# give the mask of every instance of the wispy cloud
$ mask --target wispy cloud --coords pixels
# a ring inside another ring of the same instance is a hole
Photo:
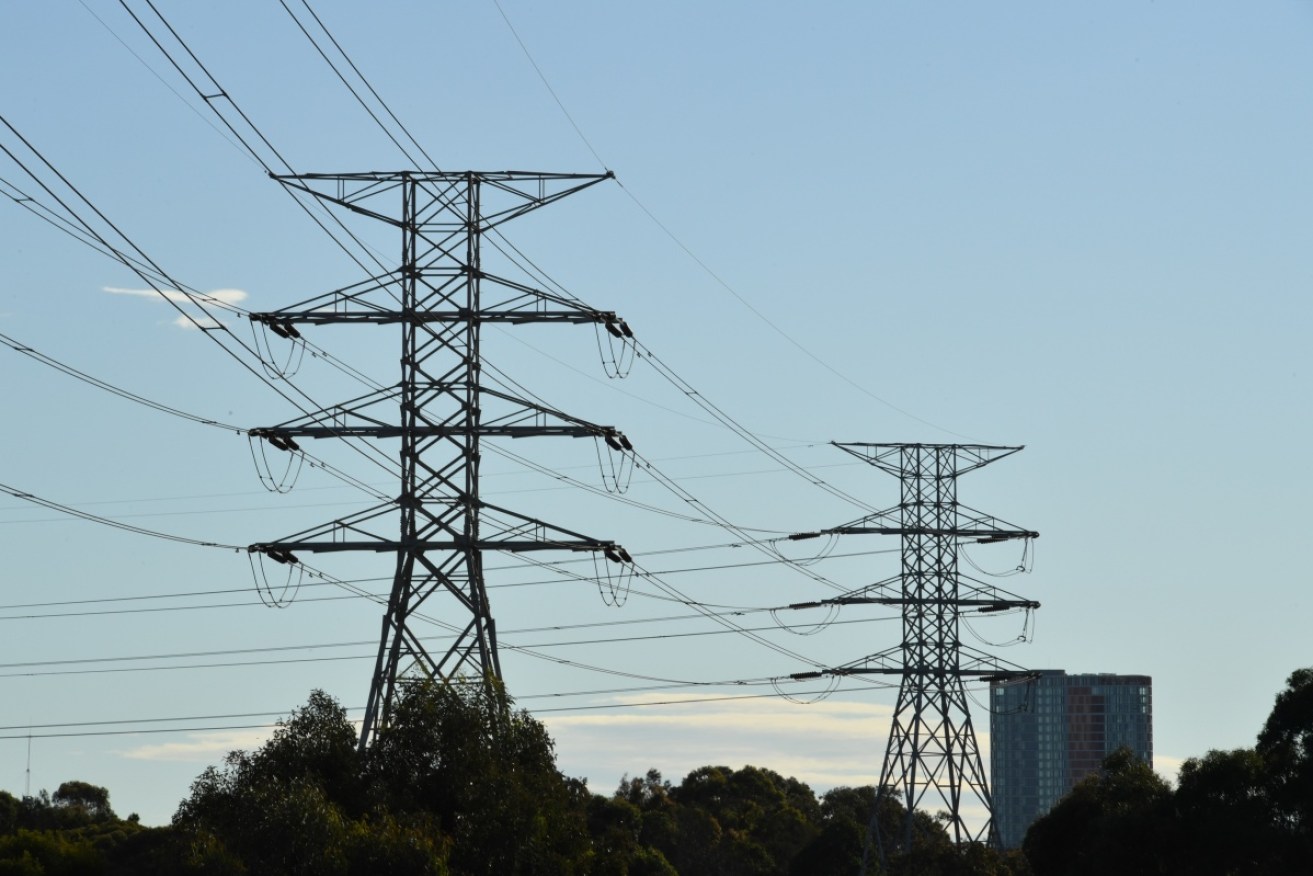
[[[1155,755],[1153,758],[1153,769],[1162,777],[1174,783],[1178,780],[1180,768],[1184,762],[1183,758],[1175,757],[1164,755]]]
[[[222,323],[215,319],[208,317],[199,317],[193,318],[186,316],[180,315],[172,321],[172,324],[184,329],[213,329],[222,327]]]
[[[640,775],[653,766],[675,783],[692,770],[704,765],[759,766],[799,779],[820,790],[839,785],[873,784],[879,772],[892,711],[888,705],[829,700],[803,706],[779,699],[732,700],[708,703],[693,695],[685,697],[660,696],[661,705],[640,706],[653,698],[623,697],[613,700],[628,707],[624,711],[541,716],[557,743],[558,763],[565,774],[590,777],[595,791],[608,792],[623,774]]]
[[[108,286],[102,287],[105,292],[118,295],[126,295],[149,298],[156,298],[163,297],[173,301],[186,302],[198,297],[204,300],[208,299],[223,304],[238,304],[248,298],[248,293],[239,289],[219,289],[194,296],[177,290],[134,289]]]
[[[193,762],[211,764],[218,763],[232,750],[250,750],[258,748],[267,740],[272,731],[268,729],[213,731],[188,734],[184,740],[145,745],[119,752],[119,756],[133,760]]]

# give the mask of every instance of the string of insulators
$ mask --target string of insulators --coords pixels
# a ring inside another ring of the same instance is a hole
[[[1026,532],[1017,534],[1010,533],[993,535],[977,538],[976,542],[982,544],[998,543],[1016,538],[1023,538],[1030,539],[1039,537],[1039,532]]]
[[[299,339],[301,334],[290,321],[278,321],[271,319],[262,319],[258,321],[262,321],[268,328],[276,334],[286,339]]]
[[[291,436],[283,436],[276,434],[263,434],[262,436],[271,444],[278,449],[291,452],[295,452],[300,450],[299,446]]]
[[[628,564],[632,565],[634,562],[632,557],[622,546],[612,546],[604,549],[604,554],[607,559],[618,564]]]
[[[634,450],[633,445],[625,435],[617,431],[610,431],[603,434],[604,439],[609,447],[617,452]]]
[[[295,565],[299,563],[299,559],[287,550],[269,547],[252,547],[249,551],[258,551],[263,553],[278,563],[288,565]]]
[[[603,325],[610,334],[619,339],[633,339],[634,333],[623,319],[619,319],[613,314],[606,314]]]

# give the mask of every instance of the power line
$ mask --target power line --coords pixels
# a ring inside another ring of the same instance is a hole
[[[147,661],[181,660],[202,657],[220,657],[373,646],[373,641],[358,641],[185,652],[132,656],[73,658],[0,664],[0,678],[60,676],[228,668],[262,667],[291,664],[359,660],[364,660],[375,656],[370,652],[346,655],[258,660],[135,666],[112,666],[108,665]],[[505,645],[512,648],[543,649],[696,638],[734,634],[741,632],[764,632],[774,630],[776,626],[759,626],[736,629],[688,630],[664,633]],[[611,627],[616,623],[591,623],[504,631],[504,635],[521,635],[534,632],[565,631],[588,628]],[[702,616],[694,614],[675,618],[636,619],[621,623],[642,624],[698,619]],[[896,621],[896,617],[837,620],[832,625],[864,624]],[[452,637],[424,637],[427,643],[446,641]]]
[[[724,412],[694,390],[667,365],[659,360],[650,351],[633,341],[636,350],[642,350],[645,356],[654,362],[659,373],[692,399],[707,412],[712,414],[718,421],[746,439],[760,450],[795,473],[799,474],[812,483],[844,500],[868,511],[876,510],[857,498],[833,487],[818,477],[797,465],[771,448],[754,434],[744,428]],[[370,109],[357,91],[351,86],[346,77],[288,6],[284,0],[279,0],[284,9],[296,22],[299,29],[354,97],[366,110],[375,123],[401,151],[404,156],[414,164],[414,159],[388,129],[386,124]],[[436,164],[385,103],[357,66],[350,58],[340,44],[310,7],[307,0],[303,0],[303,4],[332,43],[335,49],[350,66],[352,70],[411,142],[432,165]],[[541,279],[545,279],[561,293],[574,301],[579,301],[569,291],[553,280],[540,268],[525,256],[508,241],[505,243],[533,267],[533,272],[519,265],[529,276],[533,276],[535,271]],[[530,62],[538,72],[544,84],[555,98],[555,93],[547,79],[542,73],[501,6],[497,2],[497,7],[503,19],[519,44]],[[562,102],[557,98],[558,105],[569,119],[569,114]],[[575,129],[587,144],[581,130],[575,124]],[[772,327],[784,333],[771,323]],[[738,298],[738,293],[731,290]]]
[[[167,22],[163,20],[162,16],[160,16],[158,11],[153,4],[148,2],[147,4],[156,15],[164,24],[183,47],[191,57],[199,66],[200,62],[196,58],[194,54],[192,54],[189,48],[187,48],[185,43],[183,43],[171,26],[169,26]],[[740,634],[748,634],[755,631],[747,629],[741,627],[737,625],[730,625],[726,631],[736,632]],[[684,595],[679,593],[672,588],[665,591],[671,593],[686,601],[688,601]],[[224,93],[222,92],[214,97],[221,97],[228,100],[228,96]],[[265,145],[272,149],[272,145],[270,147],[268,141],[263,139],[263,135],[260,135]],[[206,98],[204,94],[202,94],[203,99],[207,99],[205,100],[212,105],[211,98]],[[205,72],[206,76],[209,76],[208,70],[207,70],[201,65],[201,69]],[[246,117],[238,110],[239,114],[241,114],[243,119]],[[127,9],[126,3],[123,8]],[[213,77],[210,77],[211,81],[213,81]],[[249,120],[246,120],[248,125],[249,125]],[[653,573],[651,573],[644,573],[649,575]],[[128,10],[130,14],[132,10]],[[182,72],[180,68],[178,72]],[[796,657],[798,655],[791,655]],[[136,17],[134,14],[134,20]],[[156,45],[159,45],[158,41]],[[281,156],[279,156],[279,157],[281,161]],[[307,9],[309,8],[307,4]],[[154,39],[154,37],[151,38]]]
[[[259,360],[259,355],[209,312],[206,305],[214,300],[209,296],[188,292],[183,284],[179,284],[116,226],[75,186],[61,173],[4,117],[0,115],[0,121],[47,170],[54,175],[67,190],[92,211],[135,256],[114,246],[49,186],[8,147],[0,143],[0,151],[6,155],[60,206],[70,219],[101,245],[102,250],[133,272],[189,323],[217,344],[226,354],[268,387],[299,410],[306,411],[295,399],[256,370],[236,350],[241,350]],[[374,451],[366,445],[364,449],[351,443],[354,450],[391,473],[386,459],[381,460],[371,455]],[[166,291],[166,286],[178,291],[178,295],[198,309],[202,314],[199,318],[182,307],[175,296]],[[317,404],[290,381],[285,381],[289,387],[312,404]],[[228,338],[237,349],[230,347],[220,336]]]
[[[0,484],[0,491],[18,499],[90,522],[137,534],[174,542],[204,547],[211,547],[237,551],[245,550],[239,546],[190,538],[148,529],[86,512],[52,501],[5,484]]]
[[[167,414],[201,424],[240,434],[245,431],[236,426],[181,410],[147,398],[100,379],[67,365],[20,342],[0,332],[0,342],[11,349],[64,374],[121,398]]]
[[[282,726],[281,722],[257,724],[116,730],[70,731],[38,734],[25,732],[17,734],[0,735],[0,740],[44,739],[182,733],[216,732],[232,730],[273,729]],[[639,709],[663,706],[679,706],[752,699],[779,698],[778,693],[764,694],[745,694],[625,703],[615,703],[537,708],[530,710],[530,714],[545,714],[594,711],[612,709]],[[800,696],[867,691],[876,686],[832,690],[799,691],[794,694]],[[108,724],[127,723],[167,722],[175,719],[141,719],[137,721],[104,722]],[[100,722],[88,722],[80,724],[44,725],[53,728],[64,726],[98,726]],[[256,717],[279,713],[249,713]],[[362,707],[351,707],[347,711],[359,711]],[[533,697],[517,697],[517,701]],[[223,716],[216,716],[215,720],[221,720]],[[245,717],[239,713],[234,718]]]
[[[830,364],[799,341],[768,317],[714,270],[684,242],[617,177],[620,188],[639,210],[695,264],[719,286],[774,332],[807,357],[846,384],[885,407],[921,424],[945,433],[963,438],[967,437],[923,418],[877,395]],[[609,171],[609,167],[580,128],[539,65],[507,15],[499,0],[492,1],[528,61],[560,110],[585,146],[601,167]]]
[[[54,612],[38,612],[0,616],[0,621],[49,619],[158,613],[164,612],[256,607],[268,607],[265,602],[257,600],[238,602]],[[0,612],[40,608],[55,608],[168,599],[180,599],[250,592],[248,587],[167,594],[118,596],[88,599],[0,605]],[[560,584],[570,580],[594,581],[585,576],[568,573],[556,568],[574,562],[589,562],[589,560],[563,560],[552,563],[530,562],[488,568],[488,571],[509,570],[534,566],[559,571],[561,578],[488,584],[489,589],[502,589]],[[649,574],[665,576],[775,565],[779,562],[767,560],[666,569]],[[756,606],[732,606],[647,593],[635,590],[632,595],[737,613],[775,610],[768,607]],[[386,594],[353,593],[345,596],[297,597],[297,603],[333,602],[358,598],[381,600]],[[390,576],[345,581],[325,576],[325,580],[307,582],[299,586],[303,588],[390,581]],[[896,553],[895,549],[832,554],[830,559],[838,559]],[[640,557],[707,549],[695,547],[639,554]],[[606,624],[624,624],[624,620],[611,620]]]

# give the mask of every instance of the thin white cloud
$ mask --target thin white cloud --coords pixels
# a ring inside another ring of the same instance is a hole
[[[1156,773],[1173,784],[1177,781],[1181,767],[1186,759],[1164,755],[1154,755],[1153,760],[1153,768]]]
[[[189,762],[217,764],[232,750],[251,750],[261,747],[273,731],[266,729],[252,730],[212,731],[188,734],[185,740],[145,745],[119,752],[119,756],[133,760]]]
[[[196,296],[176,290],[135,289],[103,286],[103,291],[113,294],[153,298],[163,297],[173,301],[186,302],[198,297],[202,300],[212,300],[219,303],[234,305],[248,299],[248,293],[239,289],[219,289],[206,293],[200,293]]]
[[[186,316],[180,315],[172,321],[172,324],[184,329],[213,329],[222,327],[222,323],[215,319],[208,317],[199,317],[193,318]]]
[[[662,705],[637,706],[652,699],[621,697],[614,701],[632,707],[616,713],[603,712],[541,716],[557,743],[558,765],[565,774],[590,777],[594,790],[606,794],[624,774],[641,775],[653,766],[674,783],[694,769],[705,765],[758,766],[800,779],[819,791],[839,785],[873,784],[879,772],[892,711],[887,705],[831,700],[801,706],[781,699],[733,700],[710,704],[693,695],[686,697],[661,696]],[[669,703],[673,698],[688,702]]]

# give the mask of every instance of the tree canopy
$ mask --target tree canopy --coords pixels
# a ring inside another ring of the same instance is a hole
[[[906,812],[896,798],[866,786],[833,788],[818,798],[806,784],[762,767],[703,766],[672,784],[656,769],[623,780],[611,795],[599,795],[557,771],[552,738],[494,682],[407,685],[387,723],[363,754],[345,709],[317,690],[255,752],[236,752],[199,775],[168,827],[143,828],[134,817],[118,819],[106,788],[75,779],[23,800],[0,791],[0,876],[205,876],[553,874],[568,876],[851,876],[861,867],[874,811],[883,834],[897,836],[909,817],[920,821],[914,848],[888,850],[887,861],[869,860],[871,876],[1030,876],[1149,873],[1236,876],[1313,871],[1313,668],[1292,673],[1251,749],[1212,751],[1184,763],[1175,789],[1125,749],[1114,753],[1030,829],[1021,852],[1000,853],[979,844],[955,845],[933,813]]]

